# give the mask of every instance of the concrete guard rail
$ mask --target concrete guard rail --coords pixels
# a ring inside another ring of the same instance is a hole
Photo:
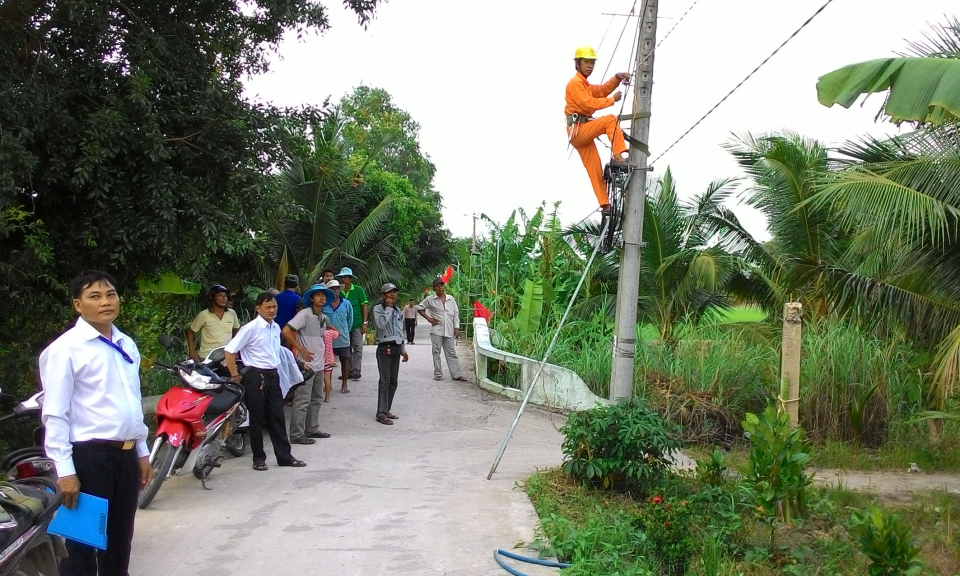
[[[540,361],[503,351],[493,346],[490,337],[490,330],[484,318],[475,318],[473,322],[474,332],[474,346],[477,380],[479,386],[486,391],[509,398],[518,402],[522,400],[537,373]],[[571,370],[547,363],[528,402],[552,409],[568,411],[580,411],[592,409],[598,405],[610,405],[609,401],[594,394],[577,374]],[[521,365],[521,380],[519,389],[504,386],[488,379],[488,364],[491,359]]]

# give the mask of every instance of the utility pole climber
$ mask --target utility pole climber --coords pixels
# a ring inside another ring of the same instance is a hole
[[[641,18],[641,27],[635,68],[633,110],[630,134],[631,138],[629,160],[631,171],[625,196],[622,235],[623,242],[618,290],[610,392],[610,399],[614,401],[633,397],[634,366],[637,338],[637,318],[643,219],[648,156],[649,150],[645,147],[649,141],[651,100],[658,14],[658,0],[646,0]],[[643,151],[636,143],[643,143]]]

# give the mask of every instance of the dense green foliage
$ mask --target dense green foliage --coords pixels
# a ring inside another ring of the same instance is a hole
[[[565,437],[562,447],[565,459],[562,469],[573,477],[591,486],[599,486],[606,489],[627,490],[641,495],[648,494],[657,487],[664,474],[668,471],[673,453],[681,447],[680,442],[673,437],[674,425],[666,422],[655,412],[647,409],[641,401],[631,401],[571,414],[561,430]]]
[[[541,532],[531,546],[540,548],[541,554],[572,563],[569,574],[622,574],[652,576],[803,575],[918,574],[922,564],[938,574],[953,574],[960,556],[949,528],[951,513],[960,503],[959,497],[942,493],[917,496],[914,502],[896,502],[900,515],[893,515],[873,497],[832,489],[826,490],[810,487],[809,458],[802,428],[791,429],[785,416],[772,406],[759,415],[749,415],[746,424],[753,448],[742,477],[729,473],[722,451],[716,450],[699,462],[695,473],[666,469],[648,493],[612,491],[601,483],[587,482],[569,468],[537,472],[527,480],[526,488],[541,518]],[[583,445],[582,420],[563,429],[566,445]],[[586,413],[600,423],[611,408],[599,407]]]
[[[182,335],[184,319],[206,302],[137,292],[138,282],[169,271],[202,284],[223,283],[231,289],[238,308],[247,305],[247,286],[271,286],[284,268],[308,275],[318,266],[353,265],[362,281],[378,285],[386,276],[399,284],[416,281],[449,262],[450,241],[439,214],[440,197],[431,185],[435,168],[418,146],[418,125],[381,90],[360,87],[336,106],[283,109],[245,97],[243,79],[265,71],[270,54],[288,34],[323,33],[328,27],[327,10],[321,3],[300,1],[117,3],[97,1],[0,0],[0,101],[12,104],[0,107],[0,295],[0,362],[6,391],[22,395],[35,386],[35,361],[41,348],[71,323],[66,284],[81,268],[102,268],[117,276],[125,305],[118,324],[137,338],[148,359],[159,352],[153,341],[160,330]],[[380,0],[344,0],[365,27]]]

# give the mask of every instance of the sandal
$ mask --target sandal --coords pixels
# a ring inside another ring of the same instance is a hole
[[[466,378],[462,376],[458,376],[458,377],[453,378],[453,380],[458,381],[466,382],[468,381],[467,378]]]
[[[435,381],[442,381],[442,379],[443,379],[441,375],[435,375],[434,378]]]
[[[306,463],[302,461],[296,459],[292,459],[289,463],[284,464],[280,464],[280,466],[291,467],[305,467]]]
[[[254,463],[253,465],[253,469],[257,471],[266,471],[268,470],[268,466],[264,463]]]
[[[379,423],[386,425],[393,425],[393,421],[385,414],[379,414],[376,419]]]

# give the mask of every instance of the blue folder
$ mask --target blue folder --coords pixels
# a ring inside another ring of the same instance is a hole
[[[61,505],[47,531],[65,538],[100,549],[105,551],[107,544],[107,516],[109,503],[106,499],[80,492],[77,507],[71,510]]]

